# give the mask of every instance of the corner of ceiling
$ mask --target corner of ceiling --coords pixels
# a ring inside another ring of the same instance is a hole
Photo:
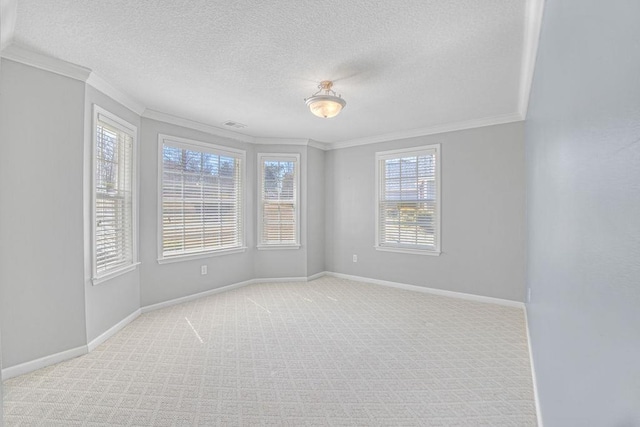
[[[93,71],[91,71],[89,76],[86,81],[86,83],[96,89],[120,103],[141,117],[146,108],[143,104],[134,99],[124,92],[120,90],[99,76]]]
[[[88,68],[46,55],[38,53],[23,47],[14,42],[0,50],[0,57],[7,59],[77,80],[81,81],[91,86],[107,95],[139,115],[144,112],[145,106],[97,75],[95,72]]]
[[[515,112],[502,115],[464,121],[448,123],[422,128],[408,130],[379,135],[336,142],[330,145],[330,149],[339,149],[390,141],[424,136],[456,131],[515,122],[524,120],[519,112]]]
[[[9,45],[3,48],[0,52],[0,57],[24,64],[47,71],[85,82],[87,81],[91,73],[90,69],[56,58],[29,50],[13,42]]]
[[[536,36],[528,39],[528,55],[522,56],[527,65],[522,67],[520,101],[520,111],[513,113],[461,122],[449,123],[428,127],[329,143],[308,139],[255,137],[226,129],[150,109],[96,74],[88,68],[32,51],[13,43],[0,51],[0,57],[18,62],[84,82],[120,103],[141,117],[159,121],[246,143],[257,144],[303,145],[326,151],[395,140],[507,123],[524,120],[535,62],[535,52],[537,48],[537,36],[540,26],[538,22]],[[533,3],[544,0],[529,0]]]
[[[12,60],[85,82],[109,96],[142,117],[165,122],[222,137],[253,144],[273,144],[304,145],[323,150],[330,150],[427,135],[525,120],[532,86],[537,52],[545,0],[527,0],[525,14],[525,27],[523,41],[523,49],[517,111],[509,114],[410,130],[328,143],[306,139],[266,138],[256,137],[220,128],[215,126],[152,110],[97,75],[90,69],[26,49],[13,42],[17,10],[17,0],[0,0],[0,56]]]
[[[17,0],[0,0],[0,51],[12,43],[14,35],[17,17]]]
[[[518,111],[522,117],[522,121],[526,119],[530,94],[532,87],[536,61],[538,46],[541,30],[544,7],[545,0],[527,0],[525,14],[525,25],[523,43],[522,65],[521,66],[520,87]]]
[[[289,145],[306,146],[318,149],[325,151],[330,149],[330,145],[326,143],[309,139],[301,138],[269,138],[255,137],[254,140],[254,144],[261,145]]]
[[[331,149],[331,145],[328,143],[323,142],[309,139],[307,145],[311,147],[325,151],[327,151]]]

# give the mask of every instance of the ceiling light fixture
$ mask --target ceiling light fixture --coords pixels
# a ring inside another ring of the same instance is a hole
[[[346,105],[346,101],[343,99],[332,90],[333,82],[326,80],[317,85],[319,90],[310,97],[305,99],[306,104],[314,115],[323,118],[331,118],[337,116]]]

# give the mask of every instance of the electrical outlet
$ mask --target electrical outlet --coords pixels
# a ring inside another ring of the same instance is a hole
[[[353,261],[354,263],[358,262],[358,258],[356,254],[354,254],[353,257]]]
[[[202,265],[201,268],[201,275],[206,275],[208,271],[208,269],[207,265]]]
[[[527,291],[527,303],[530,303],[531,301],[531,288],[528,288]]]

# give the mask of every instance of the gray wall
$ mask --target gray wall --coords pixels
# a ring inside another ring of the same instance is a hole
[[[542,415],[545,426],[640,426],[640,195],[640,25],[640,1],[567,0],[546,3],[531,100],[526,126],[527,187],[528,201],[528,285],[533,293],[527,308]]]
[[[8,367],[86,344],[83,268],[83,185],[84,113],[85,85],[81,82],[6,60],[2,60],[2,73],[0,77],[0,140],[3,144],[0,159],[0,297],[3,349],[3,366]]]
[[[140,308],[140,291],[139,268],[131,272],[121,275],[95,286],[91,282],[92,271],[90,238],[91,228],[91,182],[88,180],[92,162],[93,103],[137,126],[140,134],[140,116],[90,86],[86,86],[85,99],[85,166],[84,213],[86,219],[84,223],[85,241],[85,299],[87,342],[90,342],[129,315]]]
[[[308,147],[307,152],[307,166],[306,170],[307,184],[307,267],[306,276],[311,276],[325,270],[325,177],[325,151],[316,148]]]
[[[440,289],[520,301],[524,299],[524,234],[524,163],[523,122],[514,123],[330,151],[326,153],[326,269],[335,272]],[[442,253],[439,257],[378,251],[374,249],[375,237],[375,152],[424,145],[441,143],[442,175]],[[352,263],[352,254],[358,254],[358,263]]]
[[[231,254],[159,265],[157,261],[158,221],[157,213],[158,193],[158,134],[164,134],[246,150],[246,175],[248,183],[254,183],[256,178],[256,163],[254,150],[251,145],[227,139],[165,123],[143,118],[140,136],[140,181],[139,214],[141,219],[139,228],[140,283],[140,297],[141,307],[181,297],[248,280],[254,278],[254,257],[255,239],[254,235],[255,209],[254,197],[255,184],[247,185],[245,218],[248,250],[243,253]],[[200,268],[203,264],[208,266],[208,275],[200,275]]]
[[[1,336],[2,312],[2,306],[0,303],[0,427],[4,426],[3,417],[4,412],[3,409],[3,395],[2,372],[2,347],[1,343],[2,341]],[[3,96],[4,89],[2,86],[0,80],[0,98],[4,97]],[[2,13],[0,9],[0,30],[2,30],[2,24],[1,26],[2,18]],[[0,284],[0,298],[2,297],[1,282]],[[2,65],[0,60],[0,77],[1,75],[1,65]],[[0,118],[0,126],[3,124]],[[2,184],[0,181],[0,189]],[[0,130],[0,137],[1,135],[1,128]],[[0,195],[0,202],[2,200]],[[0,229],[2,228],[0,223]],[[0,138],[0,143],[2,140]],[[2,206],[0,203],[0,207]]]
[[[522,301],[524,291],[523,190],[524,182],[523,127],[521,123],[497,126],[325,152],[312,147],[284,145],[256,146],[153,120],[142,118],[84,83],[9,61],[3,61],[0,106],[0,134],[4,150],[0,160],[0,205],[15,207],[0,210],[0,306],[5,368],[86,344],[141,307],[257,278],[304,277],[327,270],[392,281]],[[162,133],[246,150],[246,252],[166,264],[157,263],[158,137]],[[93,102],[139,126],[139,269],[97,286],[91,284],[88,240],[90,184],[88,180],[92,127],[91,112]],[[442,143],[443,235],[442,256],[430,257],[374,251],[374,152],[435,143]],[[301,154],[301,250],[256,251],[257,152],[296,152]],[[208,275],[200,275],[200,266],[208,265]],[[47,210],[37,210],[37,203],[47,203]],[[359,254],[359,263],[351,263],[352,254]]]

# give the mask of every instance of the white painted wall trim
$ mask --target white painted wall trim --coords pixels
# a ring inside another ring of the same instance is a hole
[[[1,57],[7,59],[70,78],[86,82],[91,72],[88,68],[45,55],[37,53],[19,46],[14,43],[4,48],[0,53]]]
[[[473,301],[477,302],[494,304],[524,309],[524,303],[516,301],[470,294],[459,292],[443,290],[415,285],[406,284],[357,276],[331,272],[325,274],[333,277],[356,281],[397,288],[448,297]]]
[[[291,145],[308,146],[323,150],[331,150],[371,144],[456,131],[515,122],[522,121],[523,117],[519,112],[474,120],[444,124],[431,127],[409,130],[374,136],[329,143],[306,139],[270,138],[254,137],[237,132],[227,130],[210,125],[152,110],[146,109],[142,115],[143,117],[215,135],[258,145]]]
[[[126,317],[103,333],[91,341],[87,343],[88,352],[92,351],[117,333],[134,320],[141,315],[141,309],[138,309]]]
[[[307,277],[306,281],[312,281],[322,277],[328,274],[326,271],[323,271]]]
[[[4,380],[26,374],[45,367],[69,360],[88,353],[92,351],[107,340],[113,336],[134,320],[141,314],[141,310],[138,309],[126,317],[86,345],[81,346],[20,364],[2,369],[2,379]]]
[[[284,145],[305,146],[309,145],[310,140],[306,139],[298,138],[279,138],[255,137],[253,143],[259,145]]]
[[[15,377],[52,365],[83,355],[88,353],[88,347],[85,345],[81,346],[50,355],[34,360],[10,367],[2,369],[2,376],[3,380]]]
[[[142,314],[179,304],[195,300],[200,298],[235,289],[254,284],[264,283],[289,282],[305,282],[317,279],[327,274],[326,272],[321,272],[308,277],[295,277],[273,278],[258,278],[220,287],[206,291],[154,304],[142,307],[141,310]]]
[[[1,57],[85,82],[123,105],[142,117],[183,127],[230,139],[258,145],[295,145],[308,146],[323,150],[339,149],[376,143],[456,131],[520,121],[524,120],[532,81],[541,23],[544,0],[528,0],[527,12],[531,19],[527,20],[520,87],[519,111],[515,113],[460,122],[450,123],[428,127],[329,143],[307,139],[275,138],[256,137],[188,119],[149,109],[87,68],[29,50],[14,43],[10,44],[0,51]],[[1,31],[5,32],[3,24]]]
[[[508,123],[522,121],[523,117],[518,113],[512,113],[503,115],[466,121],[450,123],[429,127],[397,132],[374,136],[347,140],[330,144],[330,149],[339,149],[370,144],[397,140],[430,135],[463,130]]]
[[[87,84],[123,105],[138,115],[142,115],[145,110],[145,106],[100,77],[95,72],[91,72],[86,82]]]
[[[330,149],[330,145],[326,143],[318,141],[312,140],[308,140],[308,146],[311,147],[325,151]]]
[[[328,150],[330,145],[330,144],[325,143],[309,139],[297,138],[289,138],[255,137],[253,143],[257,145],[286,145],[303,146],[307,146],[322,150]]]
[[[308,146],[322,150],[326,150],[330,149],[330,144],[303,138],[288,138],[266,137],[255,137],[238,132],[221,128],[211,125],[149,109],[144,109],[143,113],[138,113],[143,117],[162,122],[168,123],[190,129],[199,131],[213,135],[232,139],[256,145],[281,145]]]
[[[286,277],[282,278],[261,278],[252,280],[252,284],[275,283],[281,283],[300,282],[304,282],[308,281],[308,277]]]
[[[533,81],[536,60],[541,28],[544,9],[544,0],[527,0],[525,21],[525,30],[523,44],[523,50],[521,68],[519,103],[519,111],[523,120],[526,119],[528,109],[529,99]]]
[[[136,310],[86,345],[75,348],[10,367],[2,369],[1,373],[4,380],[21,375],[86,354],[96,348],[114,335],[142,314],[216,294],[254,284],[266,283],[305,282],[315,280],[324,276],[328,276],[350,280],[414,291],[455,298],[525,309],[524,303],[508,300],[430,288],[339,273],[324,271],[307,277],[257,278],[178,298],[146,306]],[[535,374],[533,367],[533,360],[530,355],[536,402],[536,411],[540,414]],[[527,338],[529,342],[529,351],[531,351],[529,332],[527,322]],[[542,426],[540,420],[538,425]]]
[[[531,340],[527,308],[525,304],[524,311],[525,323],[529,356],[533,387],[537,423],[538,427],[543,427],[542,415],[540,405],[538,389],[533,356],[532,349],[532,344]]]
[[[142,117],[183,127],[222,137],[249,143],[254,143],[254,138],[250,136],[240,133],[224,129],[218,127],[179,117],[149,109],[145,109],[142,115]]]
[[[158,303],[145,306],[141,308],[142,314],[179,304],[195,300],[200,298],[243,287],[255,283],[255,279],[224,286],[206,291],[181,297]]]

